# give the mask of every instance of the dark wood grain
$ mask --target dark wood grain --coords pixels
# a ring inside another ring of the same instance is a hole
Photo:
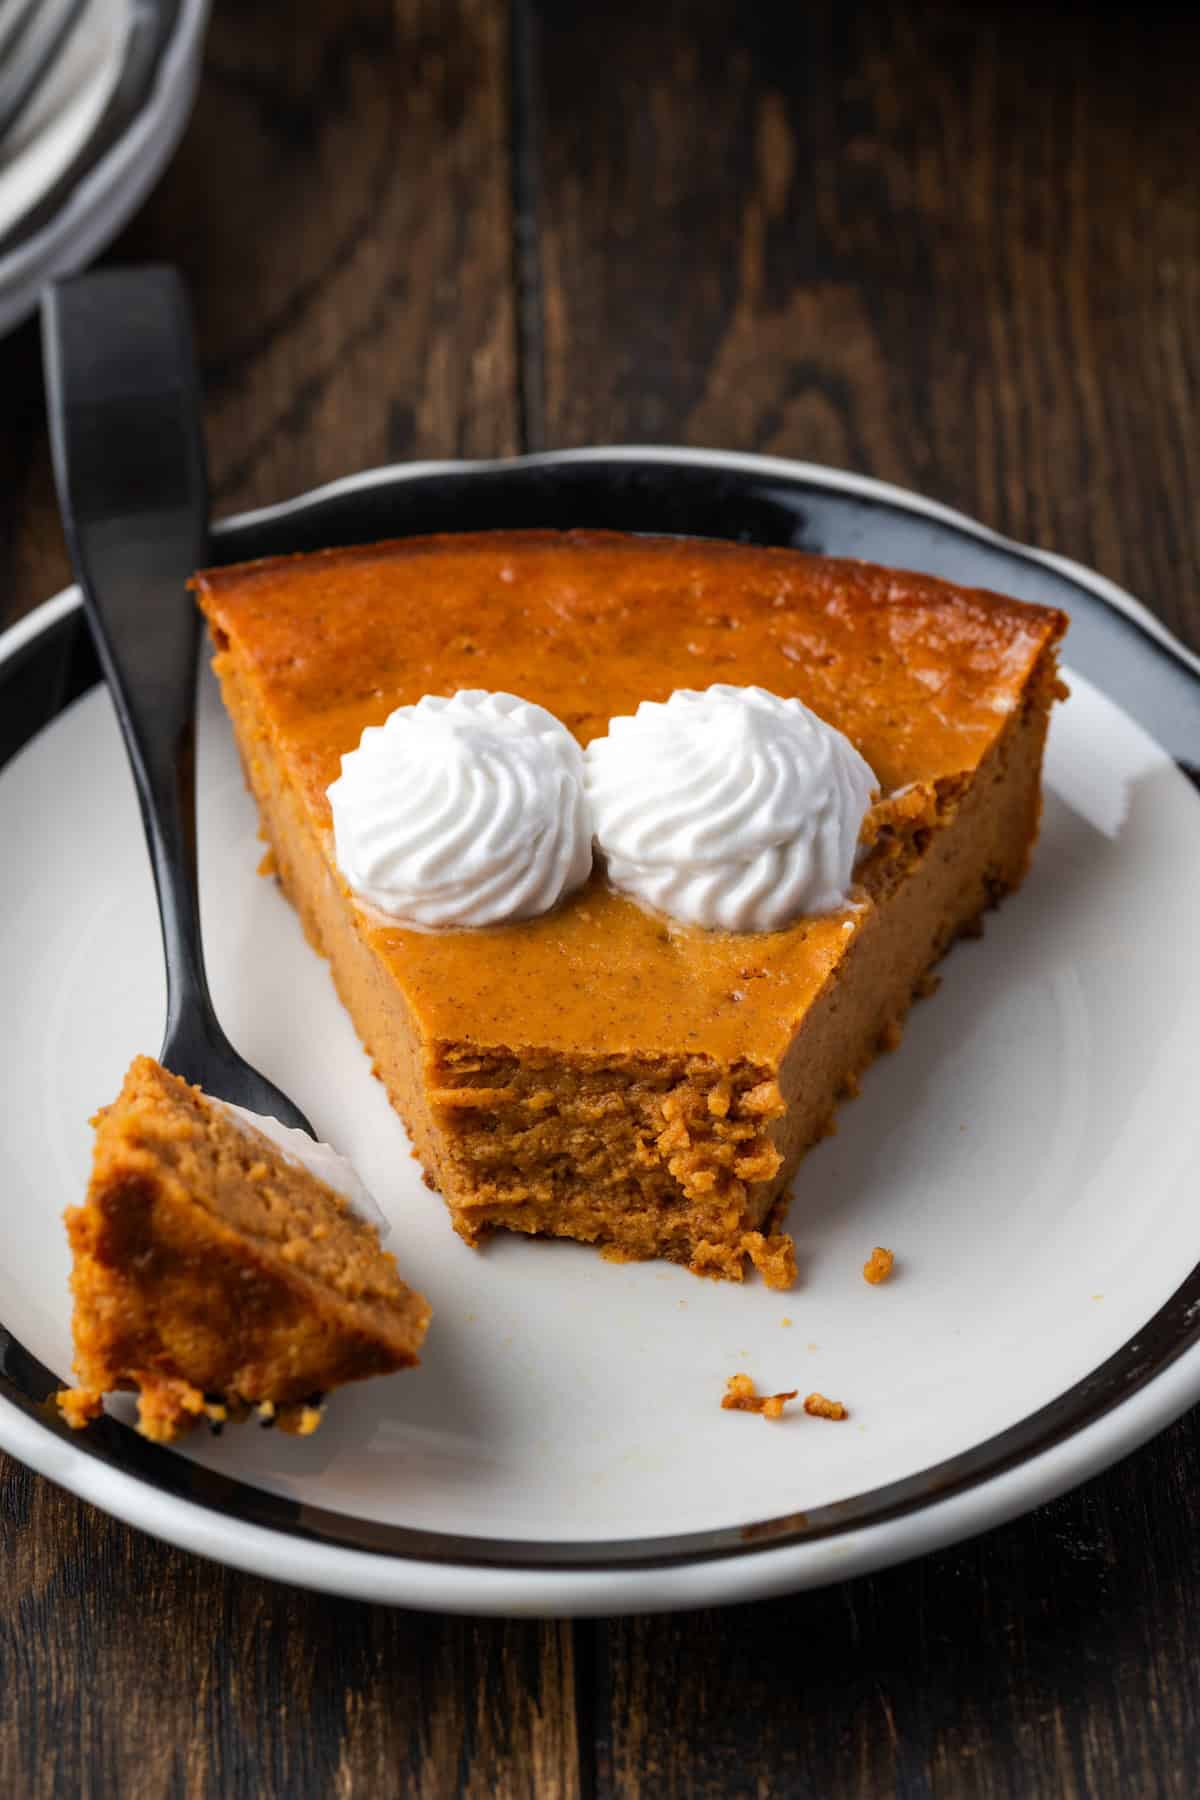
[[[656,7],[622,1],[588,10],[549,6],[532,27],[543,152],[537,198],[545,306],[546,439],[553,443],[671,440],[762,449],[867,471],[957,504],[1006,532],[1079,557],[1136,591],[1178,628],[1200,633],[1197,404],[1200,399],[1200,213],[1195,202],[1200,133],[1190,91],[1200,40],[1195,10],[946,4],[714,5],[692,0]]]
[[[212,26],[200,104],[168,174],[107,260],[175,262],[192,286],[202,367],[214,506],[222,513],[279,499],[360,467],[426,455],[498,455],[517,448],[508,153],[509,39],[506,10],[491,0],[402,0],[350,6],[329,0],[286,19],[266,3],[220,8]],[[48,469],[36,325],[0,342],[0,507],[0,620],[61,587],[67,573]]]
[[[27,1800],[62,1800],[62,1796],[220,1796],[222,1800],[305,1795],[523,1796],[540,1792],[573,1795],[576,1763],[571,1626],[472,1621],[371,1607],[269,1585],[173,1551],[110,1521],[9,1463],[5,1464],[0,1524],[4,1577],[0,1610],[0,1793]]]
[[[708,1615],[621,1622],[602,1627],[594,1672],[600,1793],[625,1796],[777,1794],[823,1800],[830,1796],[969,1796],[975,1800],[1094,1800],[1098,1796],[1194,1796],[1200,1726],[1200,1672],[1196,1636],[1200,1557],[1190,1522],[1200,1459],[1196,1426],[1190,1419],[1123,1467],[1016,1524],[917,1564],[805,1596]]]
[[[457,0],[275,8],[260,0],[217,8],[199,108],[173,166],[111,256],[178,261],[195,291],[217,506],[263,503],[373,461],[607,440],[687,441],[769,450],[857,468],[937,495],[1002,528],[1098,565],[1200,644],[1197,391],[1200,386],[1200,112],[1192,95],[1200,38],[1194,7],[1110,11],[962,4],[544,4]],[[294,1592],[200,1562],[127,1530],[0,1459],[0,1796],[282,1795],[945,1796],[998,1800],[1195,1795],[1200,1764],[1200,1433],[1188,1418],[1118,1469],[1027,1519],[918,1564],[815,1594],[719,1613],[569,1626],[430,1618]],[[36,332],[27,327],[0,345],[0,620],[16,616],[61,585],[67,571],[48,478]]]

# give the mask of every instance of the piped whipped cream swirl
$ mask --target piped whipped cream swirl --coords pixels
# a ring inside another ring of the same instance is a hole
[[[240,1129],[256,1132],[276,1147],[288,1161],[304,1169],[344,1198],[356,1214],[383,1236],[389,1229],[385,1215],[351,1163],[326,1142],[315,1140],[301,1129],[287,1126],[273,1116],[259,1115],[237,1104],[211,1096],[213,1103],[221,1108]]]
[[[852,881],[860,830],[878,780],[848,738],[794,698],[785,699],[759,688],[717,684],[704,691],[676,690],[665,703],[643,702],[634,715],[612,719],[607,736],[591,742],[584,756],[596,841],[614,887],[687,924],[738,932],[777,931],[801,915],[829,912],[844,905]]]
[[[547,911],[588,877],[592,863],[591,826],[584,793],[582,750],[564,726],[544,709],[510,694],[465,689],[448,698],[429,696],[393,712],[382,726],[364,729],[359,747],[343,756],[341,776],[328,788],[338,866],[356,895],[396,920],[424,927],[473,927],[528,918]]]

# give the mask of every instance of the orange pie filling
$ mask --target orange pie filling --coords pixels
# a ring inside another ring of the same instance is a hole
[[[935,961],[1024,875],[1039,821],[1041,762],[1064,616],[917,576],[782,551],[595,533],[499,533],[407,541],[210,571],[195,584],[216,643],[215,666],[278,877],[321,954],[456,1231],[474,1245],[496,1228],[579,1239],[620,1258],[670,1257],[698,1273],[740,1279],[748,1261],[779,1287],[796,1276],[791,1242],[778,1228],[782,1198],[806,1149],[831,1129],[835,1106],[880,1048],[891,1048]],[[553,911],[518,923],[438,932],[407,928],[360,904],[337,869],[326,790],[364,729],[423,696],[470,688],[516,693],[555,714],[584,745],[641,702],[719,680],[797,697],[848,736],[878,775],[883,795],[867,818],[856,889],[845,909],[762,934],[703,931],[656,916],[608,885],[600,867]]]

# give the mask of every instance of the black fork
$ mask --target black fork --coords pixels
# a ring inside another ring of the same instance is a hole
[[[167,1017],[161,1060],[165,1067],[215,1095],[316,1134],[292,1101],[236,1053],[217,1021],[205,973],[199,913],[194,778],[194,717],[198,615],[184,584],[206,559],[208,528],[206,467],[189,305],[179,275],[167,266],[97,272],[55,284],[45,294],[42,317],[46,388],[55,479],[66,538],[97,653],[110,690],[133,772],[156,886],[167,975]]]

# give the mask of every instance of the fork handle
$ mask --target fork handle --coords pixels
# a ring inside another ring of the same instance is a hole
[[[158,895],[167,977],[167,1028],[162,1060],[186,1076],[190,1038],[222,1042],[205,975],[198,906],[194,778],[194,711],[198,616],[184,584],[206,558],[208,502],[200,400],[189,305],[179,275],[167,266],[95,272],[50,286],[42,303],[43,348],[53,465],[66,539],[92,634],[129,754]]]

